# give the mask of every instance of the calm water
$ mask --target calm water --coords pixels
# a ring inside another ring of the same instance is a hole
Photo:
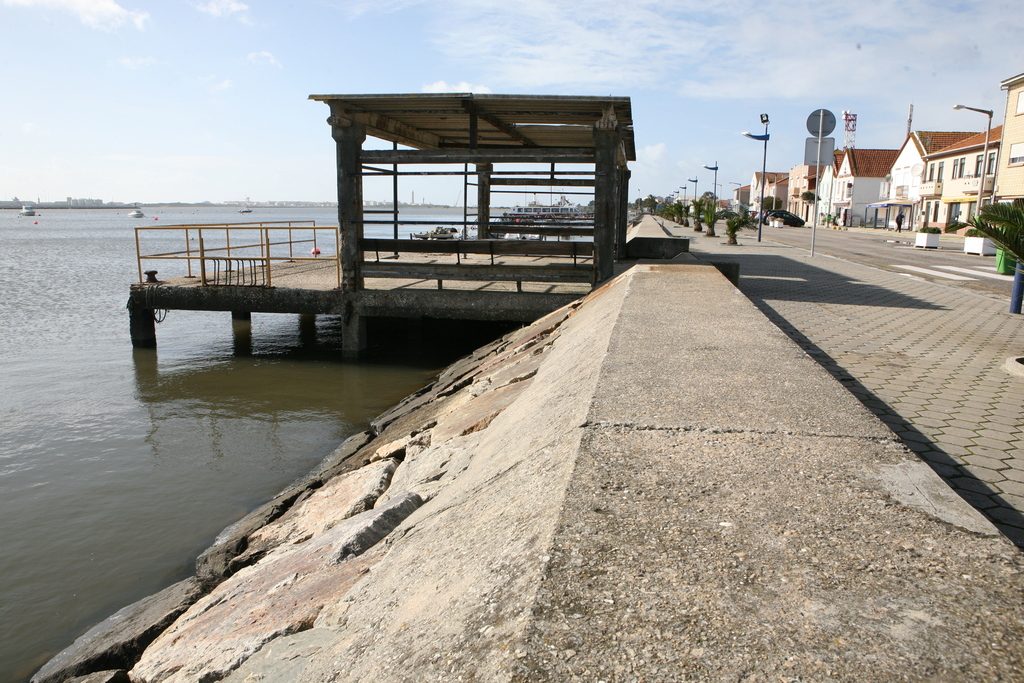
[[[16,211],[0,211],[0,575],[0,681],[21,681],[91,625],[121,607],[190,574],[195,556],[225,527],[308,470],[345,437],[364,428],[367,421],[430,380],[440,366],[469,349],[449,349],[449,357],[409,362],[341,363],[339,328],[335,320],[319,318],[314,329],[301,327],[297,316],[253,314],[251,343],[237,344],[228,313],[172,311],[157,328],[158,350],[132,350],[128,333],[127,292],[136,277],[133,227],[158,217],[162,223],[316,219],[318,224],[335,224],[334,210],[259,210],[243,218],[230,209],[144,209],[148,219],[131,219],[112,210],[44,210],[35,218],[19,217]]]

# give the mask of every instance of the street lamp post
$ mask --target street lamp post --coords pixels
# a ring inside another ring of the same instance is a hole
[[[757,240],[759,243],[762,238],[763,213],[764,215],[763,204],[766,181],[766,163],[767,143],[770,137],[768,132],[769,118],[767,114],[760,114],[761,123],[765,126],[765,133],[762,135],[754,135],[748,132],[744,132],[743,135],[751,139],[762,141],[764,145],[761,182],[760,183],[760,197],[758,206],[757,225],[758,223]]]
[[[714,166],[703,165],[703,168],[714,171],[713,186],[713,190],[714,204],[717,211],[718,206],[717,188],[718,187],[717,180],[717,173],[719,169],[716,161]]]
[[[954,106],[954,110],[969,110],[987,115],[988,120],[982,158],[981,171],[981,176],[979,184],[977,211],[981,209],[985,192],[984,187],[988,163],[987,154],[990,140],[989,138],[992,125],[993,111],[965,106],[959,104]],[[993,198],[995,183],[993,183],[993,189],[989,198],[991,204]]]

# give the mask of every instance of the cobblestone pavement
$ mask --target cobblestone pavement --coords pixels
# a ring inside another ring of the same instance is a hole
[[[765,241],[741,240],[741,246],[726,246],[724,240],[699,236],[691,240],[691,251],[701,259],[739,262],[741,290],[774,322],[851,391],[964,498],[991,519],[1017,545],[1024,548],[1024,378],[1003,370],[1007,358],[1024,356],[1024,316],[1008,314],[1008,298],[988,296],[819,254],[812,259],[806,250]],[[681,229],[680,235],[693,236],[692,231]]]

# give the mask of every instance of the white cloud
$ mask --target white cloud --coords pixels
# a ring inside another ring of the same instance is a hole
[[[247,56],[248,61],[253,64],[273,66],[279,68],[283,68],[280,63],[273,54],[267,51],[251,52]]]
[[[130,70],[138,70],[156,64],[157,60],[153,57],[121,57],[108,62],[109,65],[115,65]]]
[[[31,123],[26,123],[21,125],[21,130],[24,134],[28,135],[32,135],[40,133],[41,129],[35,124]]]
[[[457,84],[450,84],[443,80],[440,80],[428,85],[423,86],[422,92],[427,93],[468,93],[487,94],[493,92],[487,86],[479,85],[473,85],[463,80]]]
[[[86,25],[90,27],[105,30],[112,30],[130,22],[137,30],[143,30],[151,15],[146,12],[128,10],[112,0],[2,0],[5,5],[49,9],[59,9],[68,11],[75,15]]]
[[[941,4],[926,0],[862,0],[856,3],[822,3],[817,0],[589,0],[583,6],[575,0],[520,0],[512,10],[504,0],[349,0],[344,6],[354,14],[391,12],[420,4],[433,19],[428,32],[436,48],[453,65],[503,91],[583,91],[605,94],[644,88],[704,99],[871,97],[881,88],[899,92],[914,88],[940,88],[940,82],[967,78],[980,69],[993,71],[992,83],[1011,74],[1021,57],[1018,37],[1024,21],[1013,0],[966,0]]]
[[[206,86],[211,93],[215,93],[232,87],[232,83],[230,79],[224,79],[219,81],[216,75],[210,75],[198,78],[201,84]]]
[[[194,5],[198,10],[215,17],[222,17],[229,16],[236,13],[246,13],[249,9],[248,5],[236,0],[211,0],[203,4],[198,4]]]

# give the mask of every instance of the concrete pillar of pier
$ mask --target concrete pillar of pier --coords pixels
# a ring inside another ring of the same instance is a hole
[[[342,347],[343,357],[347,359],[357,359],[367,346],[366,319],[362,316],[354,313],[351,314],[347,313],[343,318]]]
[[[317,340],[316,315],[305,313],[299,315],[299,326],[300,340],[303,346],[315,346]]]
[[[477,164],[476,168],[478,172],[477,179],[478,185],[477,190],[477,217],[478,239],[487,239],[490,237],[489,226],[490,218],[491,174],[493,171],[493,164]]]
[[[155,329],[155,311],[151,308],[145,308],[137,304],[133,299],[129,301],[130,334],[133,347],[138,348],[155,348],[157,344]]]
[[[618,259],[626,258],[626,247],[628,224],[627,218],[628,214],[629,181],[632,174],[627,167],[620,170],[620,181],[618,191],[618,211],[616,221],[616,234],[617,256]]]
[[[231,311],[232,321],[251,321],[251,312],[245,311],[234,310]]]
[[[327,120],[332,128],[332,135],[336,143],[337,155],[338,212],[341,241],[342,292],[354,292],[362,289],[362,272],[361,267],[363,256],[360,244],[363,234],[363,214],[361,148],[366,136],[364,125],[350,118],[350,114],[343,109],[336,111],[332,102],[332,116]]]
[[[600,120],[594,125],[593,136],[595,147],[595,185],[594,250],[595,284],[608,280],[613,276],[615,254],[616,222],[618,211],[619,165],[619,149],[621,145],[621,129],[615,116],[613,108],[609,106]]]

